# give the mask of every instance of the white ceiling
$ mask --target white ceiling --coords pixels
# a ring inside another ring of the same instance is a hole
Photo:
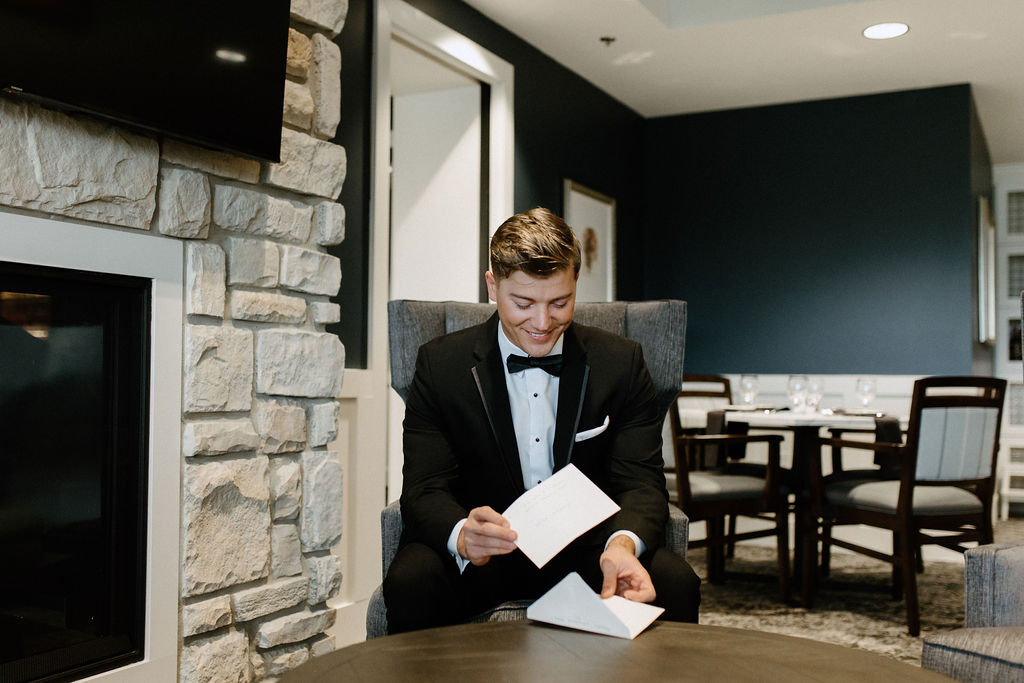
[[[1024,162],[1024,0],[464,0],[469,4],[645,117],[651,117],[965,83],[971,83],[993,163]],[[679,28],[670,28],[658,15],[670,20],[689,4],[711,6],[731,5],[731,13],[694,20]],[[903,21],[912,27],[906,36],[886,41],[870,41],[860,35],[865,26],[884,21]],[[616,39],[608,46],[599,39],[605,35]],[[766,5],[775,13],[764,15]]]

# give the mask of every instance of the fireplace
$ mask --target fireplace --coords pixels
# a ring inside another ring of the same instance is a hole
[[[173,666],[176,624],[178,477],[177,409],[180,401],[181,245],[158,238],[0,213],[5,242],[0,249],[0,537],[0,681],[73,680],[106,671],[130,671],[169,654]],[[171,366],[171,372],[157,373],[157,363]]]
[[[0,450],[0,544],[8,558],[0,569],[0,681],[26,681],[49,677],[75,678],[142,659],[144,642],[148,388],[150,284],[148,279],[0,261]]]

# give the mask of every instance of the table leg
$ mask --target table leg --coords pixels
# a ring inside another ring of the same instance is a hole
[[[817,523],[810,498],[810,483],[812,458],[820,458],[817,440],[819,433],[819,427],[798,426],[793,428],[792,489],[795,495],[794,528],[794,582],[799,586],[801,602],[806,609],[812,607],[816,590],[817,568]]]

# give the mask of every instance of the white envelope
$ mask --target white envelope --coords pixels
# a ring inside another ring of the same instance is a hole
[[[542,567],[559,552],[576,538],[611,516],[620,509],[618,505],[571,463],[536,486],[527,491],[509,506],[502,514],[517,533],[516,545],[538,567]]]
[[[653,605],[627,600],[618,595],[603,599],[588,586],[576,572],[572,572],[527,608],[527,617],[534,620],[586,631],[628,639],[633,639],[650,625],[665,609]]]

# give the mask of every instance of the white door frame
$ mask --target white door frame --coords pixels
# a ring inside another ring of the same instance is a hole
[[[376,159],[389,159],[391,150],[390,127],[390,66],[383,46],[390,46],[391,36],[396,36],[454,69],[490,86],[489,137],[488,235],[492,234],[499,224],[513,213],[514,157],[513,66],[509,63],[402,0],[379,0],[378,58],[378,79]],[[389,193],[377,190],[374,194],[374,227],[378,235],[390,231],[390,210]],[[389,501],[397,499],[401,489],[401,454],[394,455],[389,453],[387,479]],[[391,168],[382,163],[375,165],[376,188],[389,188]],[[373,267],[387,271],[389,254],[386,248],[373,256]],[[386,321],[386,302],[389,296],[374,296],[372,303],[375,312]],[[387,292],[386,287],[373,292]],[[381,340],[386,351],[386,339]]]
[[[490,86],[490,107],[489,214],[492,224],[489,228],[489,234],[493,233],[498,224],[513,213],[514,161],[514,103],[513,93],[514,69],[512,65],[469,39],[401,0],[380,0],[379,24],[390,23],[390,30],[381,37],[380,46],[389,45],[391,33],[398,36],[452,67]],[[388,120],[388,111],[380,106],[390,101],[390,84],[385,83],[386,90],[379,91],[378,104],[378,116],[382,115]],[[390,138],[386,147],[378,148],[381,153],[390,149]],[[380,171],[387,169],[378,167],[377,181],[381,181]],[[385,82],[387,71],[381,63]]]
[[[376,0],[372,105],[374,112],[374,137],[371,153],[373,172],[371,179],[368,338],[367,369],[347,369],[340,397],[339,438],[336,444],[344,469],[344,537],[337,551],[342,561],[344,577],[340,596],[330,603],[338,610],[335,626],[329,631],[338,647],[365,639],[365,612],[368,598],[381,580],[380,549],[380,512],[388,499],[387,443],[389,384],[386,305],[388,300],[390,223],[390,43],[394,34],[452,67],[490,85],[489,235],[513,210],[514,150],[513,86],[514,72],[512,65],[401,0]],[[400,491],[391,491],[391,497],[396,499]]]

